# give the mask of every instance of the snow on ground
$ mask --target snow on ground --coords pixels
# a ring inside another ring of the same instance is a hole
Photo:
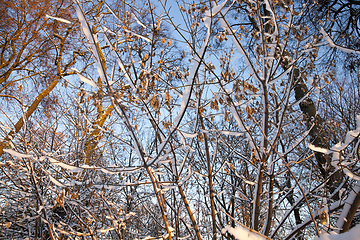
[[[228,233],[235,237],[238,240],[268,240],[269,238],[247,228],[242,226],[239,226],[235,228],[228,226],[221,230],[223,234]],[[320,238],[317,237],[313,240],[360,240],[360,224],[355,227],[351,229],[348,232],[340,234],[335,234],[337,233],[331,234],[332,235],[326,233],[322,234]]]
[[[229,226],[228,226],[221,230],[223,234],[228,233],[229,233],[237,239],[240,240],[265,240],[269,239],[259,233],[258,233],[247,228],[242,226],[239,226],[235,228],[233,228]]]
[[[316,238],[313,240],[360,240],[360,224],[355,227],[349,230],[348,232],[337,235],[337,234],[331,235],[324,233],[326,234],[322,234],[320,238]]]

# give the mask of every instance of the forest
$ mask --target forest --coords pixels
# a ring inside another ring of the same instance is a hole
[[[241,240],[288,239],[360,239],[360,221],[360,1],[351,0],[104,0],[1,0],[0,8],[0,239],[111,239],[124,240],[237,239]]]

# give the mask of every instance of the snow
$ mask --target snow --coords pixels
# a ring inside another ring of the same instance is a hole
[[[62,18],[50,16],[51,15],[46,15],[47,18],[49,18],[62,22],[69,24],[70,24],[72,23],[68,20]]]
[[[120,172],[116,171],[112,171],[102,168],[100,170],[105,173],[110,174],[117,174]]]
[[[127,29],[124,29],[124,31],[129,33],[133,34],[133,35],[143,39],[148,42],[152,42],[150,41],[152,40],[142,35],[138,34],[135,33]]]
[[[333,41],[325,31],[322,27],[320,31],[320,32],[323,36],[326,41],[329,45],[329,46],[333,48],[334,47],[335,47],[342,51],[346,53],[351,53],[355,52],[359,54],[360,54],[359,51],[355,51],[355,50],[340,46],[335,44]]]
[[[256,183],[248,180],[244,180],[245,183],[251,185],[252,186],[256,184]]]
[[[188,133],[181,131],[180,131],[183,136],[187,138],[193,138],[197,136],[199,134],[197,133]]]
[[[205,12],[205,17],[203,19],[204,22],[206,27],[209,29],[210,27],[211,22],[211,18],[218,14],[224,7],[228,0],[224,0],[222,3]]]
[[[268,0],[265,1],[267,12],[268,10],[271,14],[271,17],[273,22],[275,25],[275,30],[271,35],[273,42],[276,38],[277,35],[278,37],[278,29],[276,17],[275,18],[276,14],[273,11],[270,4]]]
[[[84,164],[80,166],[80,168],[87,169],[96,169],[96,167],[94,166],[90,166],[86,164]]]
[[[9,149],[4,149],[3,151],[8,153],[15,157],[20,158],[30,158],[33,156],[31,155],[19,153],[13,150]]]
[[[83,82],[88,84],[92,86],[93,87],[98,89],[98,87],[96,83],[92,80],[84,76],[79,73],[77,73],[77,74],[81,81],[83,81]]]
[[[351,53],[355,51],[356,50],[354,50],[347,48],[339,46],[336,46],[338,49],[346,53]]]
[[[261,234],[249,229],[244,226],[239,226],[235,228],[233,228],[229,226],[226,227],[222,229],[222,234],[230,233],[232,235],[238,240],[261,240],[270,239],[262,235]]]
[[[220,21],[221,25],[224,30],[231,35],[232,35],[232,40],[238,51],[238,52],[244,56],[244,60],[250,73],[256,80],[260,82],[261,80],[252,64],[250,59],[244,48],[237,37],[236,38],[235,33],[233,30],[225,20],[225,18],[221,16]],[[222,4],[218,5],[216,9],[214,10],[220,11],[223,7],[222,5],[226,3],[228,1],[224,1]],[[208,18],[204,19],[207,20],[208,20]],[[216,14],[219,12],[215,12]]]
[[[181,104],[180,111],[179,115],[176,117],[176,121],[175,126],[178,126],[184,114],[187,107],[188,102],[190,101],[190,97],[193,86],[193,84],[195,81],[195,77],[199,68],[201,61],[200,57],[203,58],[205,51],[205,49],[208,44],[210,36],[210,28],[208,28],[207,35],[206,39],[202,47],[199,51],[194,57],[191,62],[193,65],[190,71],[190,77],[189,79],[183,95],[183,99]]]
[[[230,110],[237,123],[241,130],[245,132],[248,139],[249,139],[252,149],[257,149],[255,144],[251,136],[251,135],[246,127],[243,122],[238,112],[235,107],[231,105],[230,108]],[[256,157],[259,158],[258,152],[256,150]]]
[[[207,28],[207,34],[204,42],[201,49],[197,52],[196,51],[195,55],[191,61],[192,66],[190,70],[190,76],[185,88],[179,113],[175,119],[174,128],[173,126],[172,132],[173,132],[178,128],[187,108],[190,101],[191,93],[196,79],[196,75],[199,69],[202,60],[205,54],[206,47],[208,46],[209,41],[211,33],[211,28],[210,24],[205,23],[205,24]],[[158,152],[161,152],[171,137],[171,133],[166,140],[160,145],[160,151]],[[210,23],[211,23],[211,18],[208,19],[210,19]]]
[[[114,185],[101,185],[95,184],[92,186],[98,189],[102,189],[113,190],[117,190],[121,188],[123,186],[121,185],[118,186]]]
[[[345,221],[352,204],[354,201],[357,195],[360,190],[360,181],[358,180],[351,192],[349,196],[347,197],[343,210],[340,215],[338,220],[336,224],[337,228],[341,228],[344,224],[344,220]],[[358,233],[359,237],[360,235],[360,229]],[[357,227],[358,228],[360,225],[357,226]]]
[[[224,130],[219,132],[223,133],[221,134],[232,136],[240,136],[244,133],[243,132],[239,132],[229,131]]]
[[[343,168],[344,173],[350,178],[354,180],[355,180],[359,181],[360,179],[360,177],[351,172],[349,169],[345,168]]]
[[[185,182],[189,180],[192,175],[191,165],[189,165],[188,169],[188,173],[186,177],[182,178],[181,181],[179,181],[178,185],[180,186],[184,184]]]
[[[101,62],[98,50],[97,51],[96,45],[98,42],[97,36],[91,32],[90,27],[80,6],[80,4],[78,0],[73,0],[76,6],[76,10],[77,16],[81,25],[81,28],[84,34],[89,42],[89,45],[91,49],[96,62],[97,67],[97,71],[101,79],[104,83],[107,82],[106,75]]]
[[[309,142],[308,146],[311,150],[322,153],[327,154],[333,153],[333,151],[323,148],[319,147],[317,147],[314,145],[310,143]]]
[[[108,33],[113,35],[116,36],[117,34],[112,31],[108,28],[104,26],[103,25],[102,29],[104,33]]]
[[[50,175],[49,174],[49,178],[51,182],[52,182],[57,186],[62,187],[66,187],[66,186],[58,181]]]
[[[355,139],[359,137],[360,133],[360,116],[357,116],[357,125],[358,125],[356,130],[350,131],[346,134],[346,137],[344,143],[340,142],[333,146],[330,150],[323,148],[314,146],[314,145],[309,143],[308,147],[312,150],[326,154],[328,154],[333,153],[332,158],[331,165],[335,167],[335,169],[339,169],[339,165],[341,156],[341,151],[343,150],[351,144],[354,140]],[[341,165],[345,167],[342,169],[347,176],[355,180],[360,180],[360,177],[351,172],[350,170],[346,168],[346,163],[342,161]]]
[[[180,142],[184,147],[186,144],[186,142],[184,137],[183,134],[180,133],[182,132],[178,131],[178,134],[180,138]]]
[[[328,43],[330,47],[335,47],[335,45],[333,41],[328,35],[322,27],[320,31],[320,32],[324,37],[324,38]]]
[[[269,82],[269,84],[273,84],[279,80],[280,80],[284,77],[287,76],[287,75],[291,70],[292,72],[293,66],[292,66],[278,76],[274,78],[274,79]]]
[[[83,171],[83,169],[78,167],[73,166],[68,164],[63,163],[53,158],[51,158],[49,157],[50,164],[51,163],[55,165],[59,166],[72,172],[79,172]]]
[[[98,232],[103,233],[116,229],[112,227],[110,228],[98,230]]]
[[[231,31],[232,35],[233,42],[235,45],[239,53],[243,55],[244,57],[245,64],[247,65],[248,70],[249,70],[251,75],[259,82],[261,82],[261,80],[259,76],[258,76],[254,67],[252,64],[250,59],[248,55],[243,47],[236,37],[233,31],[224,24],[222,24],[223,28],[225,26],[227,27],[223,29],[227,30],[225,31]],[[222,18],[221,21],[223,23],[224,20]]]
[[[131,15],[136,21],[139,25],[141,25],[145,30],[146,28],[146,26],[140,21],[139,20],[134,13],[131,13]]]
[[[129,75],[126,70],[120,57],[117,53],[118,52],[114,52],[115,55],[118,59],[118,63],[122,71],[124,72],[125,76],[127,79],[133,90],[134,89],[136,88],[132,81],[131,80]]]
[[[225,0],[220,4],[218,5],[213,7],[211,11],[211,15],[208,11],[206,15],[214,16],[218,14],[222,9],[228,1],[229,0]]]
[[[291,152],[292,151],[302,142],[303,142],[306,137],[307,137],[311,130],[307,130],[309,131],[305,131],[292,145],[288,148],[284,154],[281,154],[284,156]]]
[[[360,135],[360,115],[358,115],[357,118],[357,129],[352,131],[349,131],[346,135],[345,140],[343,144],[340,142],[335,145],[330,149],[334,151],[338,151],[338,152],[344,149],[356,138]]]
[[[320,238],[317,237],[313,240],[360,240],[360,224],[355,227],[349,230],[348,232],[337,235],[337,234],[330,235],[326,233],[322,234]]]

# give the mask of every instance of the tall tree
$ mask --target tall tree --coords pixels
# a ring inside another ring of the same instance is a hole
[[[47,35],[56,57],[54,67],[37,63],[42,68],[52,71],[64,84],[56,84],[58,103],[49,108],[45,119],[20,104],[25,114],[20,117],[22,132],[13,128],[3,120],[1,129],[8,135],[1,162],[3,189],[0,193],[8,202],[1,216],[2,231],[9,236],[54,239],[70,238],[147,239],[216,239],[230,237],[233,228],[239,225],[260,236],[278,239],[306,239],[337,228],[346,231],[351,225],[342,219],[357,221],[358,195],[358,127],[355,123],[358,110],[345,104],[351,93],[339,79],[341,75],[322,67],[324,59],[333,64],[328,46],[345,52],[331,33],[333,29],[323,20],[322,29],[315,25],[305,25],[317,3],[267,0],[252,1],[190,2],[180,1],[125,1],[119,2],[74,0],[72,5],[78,19],[52,14],[46,19],[60,28]],[[86,51],[82,52],[67,47],[68,40],[76,38]],[[355,105],[359,98],[355,90],[351,95]],[[15,113],[9,110],[5,113],[11,120]],[[323,86],[342,86],[333,91]],[[30,95],[23,93],[18,96],[31,99]],[[339,129],[342,124],[347,124],[346,130]],[[351,114],[347,122],[341,119]],[[78,34],[72,30],[78,25]],[[325,98],[333,93],[332,100]],[[340,142],[346,133],[346,141]]]

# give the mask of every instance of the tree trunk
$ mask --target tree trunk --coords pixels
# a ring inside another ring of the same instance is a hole
[[[7,146],[7,142],[11,140],[14,134],[19,132],[25,123],[36,109],[41,101],[54,89],[58,82],[60,78],[58,75],[55,80],[42,92],[38,95],[32,104],[26,112],[18,121],[15,125],[15,130],[11,130],[0,145],[0,157],[3,153],[3,149]]]

